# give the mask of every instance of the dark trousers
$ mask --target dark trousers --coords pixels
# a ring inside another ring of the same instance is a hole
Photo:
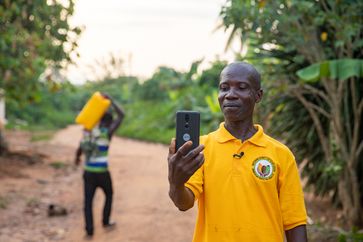
[[[112,183],[109,171],[105,172],[99,173],[84,171],[83,177],[84,181],[84,211],[86,227],[87,234],[93,234],[93,215],[92,211],[93,199],[97,186],[98,187],[102,188],[103,192],[104,192],[106,197],[104,205],[103,214],[103,225],[109,224],[109,219],[111,211],[112,199],[113,192],[112,187]]]

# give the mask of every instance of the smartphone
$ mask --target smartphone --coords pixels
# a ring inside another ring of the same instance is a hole
[[[177,150],[186,142],[190,140],[193,142],[192,146],[192,150],[193,149],[199,146],[200,126],[200,113],[196,111],[177,111],[176,114],[176,150]]]

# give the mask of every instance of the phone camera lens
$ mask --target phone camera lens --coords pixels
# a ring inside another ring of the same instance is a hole
[[[185,117],[185,121],[188,122],[190,118],[188,113],[187,115],[186,113]]]
[[[187,122],[185,125],[186,130],[187,129],[189,129],[189,124]]]

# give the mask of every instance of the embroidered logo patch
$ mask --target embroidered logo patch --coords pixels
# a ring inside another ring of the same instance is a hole
[[[254,175],[263,180],[268,180],[272,178],[274,174],[275,170],[275,165],[270,158],[266,157],[258,157],[253,163],[252,168]]]

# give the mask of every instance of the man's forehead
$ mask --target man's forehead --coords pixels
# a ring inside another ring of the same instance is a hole
[[[225,82],[233,81],[238,82],[243,82],[249,84],[253,86],[260,86],[257,82],[259,81],[255,80],[254,74],[256,71],[252,66],[248,64],[235,63],[230,65],[229,65],[225,68],[223,70],[220,77],[220,83]]]
[[[250,84],[251,82],[249,75],[245,73],[240,73],[226,72],[221,74],[220,83],[225,82],[231,82],[246,83]]]

